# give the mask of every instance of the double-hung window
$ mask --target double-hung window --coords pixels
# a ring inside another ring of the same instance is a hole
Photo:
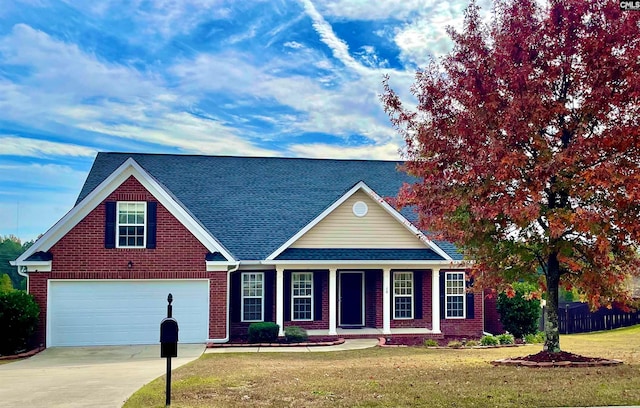
[[[446,311],[446,318],[465,318],[465,300],[466,296],[465,276],[465,272],[446,272],[445,277],[445,289]]]
[[[147,202],[117,202],[117,226],[116,230],[118,247],[135,248],[144,248],[146,245],[146,224]]]
[[[242,322],[256,322],[263,321],[264,297],[264,273],[260,272],[255,273],[242,273]]]
[[[293,272],[291,280],[292,284],[292,320],[297,321],[309,321],[313,320],[313,272]]]
[[[413,319],[413,303],[414,287],[413,272],[394,272],[393,277],[393,289],[394,319]]]

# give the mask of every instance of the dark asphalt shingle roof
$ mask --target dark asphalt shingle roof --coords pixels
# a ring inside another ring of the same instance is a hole
[[[356,261],[369,260],[406,260],[410,261],[421,260],[444,260],[444,258],[428,248],[422,249],[355,249],[333,248],[288,248],[279,255],[275,260],[352,260]]]
[[[415,181],[411,177],[397,169],[400,162],[369,160],[346,160],[212,156],[122,153],[98,153],[90,172],[78,198],[78,203],[131,156],[133,159],[172,194],[178,202],[238,260],[257,260],[264,259],[336,201],[358,182],[363,181],[378,194],[383,197],[396,196],[403,182]],[[412,222],[416,221],[416,214],[410,209],[403,209],[402,214]],[[452,255],[456,255],[455,247],[449,244],[444,250]]]

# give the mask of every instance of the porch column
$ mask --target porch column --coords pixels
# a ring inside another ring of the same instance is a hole
[[[391,297],[390,293],[391,283],[391,277],[390,268],[384,268],[383,271],[383,290],[382,288],[383,296],[382,302],[383,308],[383,334],[391,334],[390,319],[391,321]]]
[[[329,283],[328,287],[329,293],[329,305],[328,303],[329,311],[329,335],[337,335],[337,268],[329,268]]]
[[[440,269],[435,267],[432,271],[432,329],[433,333],[441,334],[440,325],[440,283],[439,279],[440,273]]]
[[[279,327],[279,331],[278,336],[284,336],[284,268],[281,266],[276,266],[276,319],[276,323]]]

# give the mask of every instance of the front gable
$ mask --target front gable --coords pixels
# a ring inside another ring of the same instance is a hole
[[[321,214],[269,256],[266,260],[275,260],[286,251],[299,251],[305,249],[365,249],[372,250],[379,249],[428,250],[445,260],[451,260],[450,256],[422,233],[397,211],[362,181],[354,186]]]
[[[289,248],[389,248],[424,249],[427,245],[393,217],[378,203],[362,190],[358,190],[337,207],[329,214],[293,243]]]
[[[86,217],[97,211],[104,213],[105,202],[112,200],[133,201],[139,200],[144,201],[153,200],[193,236],[196,241],[211,253],[220,253],[229,262],[233,261],[231,254],[201,225],[190,214],[175,198],[134,160],[130,158],[86,196],[82,200],[17,259],[14,264],[20,266],[29,264],[23,263],[38,251],[47,252],[62,240],[65,236],[71,232],[82,222],[87,223]],[[94,220],[91,229],[103,239],[105,228],[104,217],[99,222]]]

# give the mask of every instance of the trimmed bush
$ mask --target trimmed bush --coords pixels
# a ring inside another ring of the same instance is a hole
[[[303,328],[296,326],[289,326],[284,329],[285,340],[289,343],[295,343],[304,342],[308,340],[308,336],[307,331]]]
[[[10,355],[23,350],[27,348],[30,337],[34,332],[37,326],[40,310],[32,295],[25,293],[27,292],[16,290],[12,290],[6,292],[0,293],[0,326],[2,333],[0,337],[0,355]]]
[[[544,333],[545,332],[538,331],[537,333],[533,334],[529,334],[525,335],[525,342],[529,344],[533,344],[544,343],[546,337]]]
[[[433,339],[426,339],[423,344],[424,344],[425,347],[436,347],[439,345],[437,341]]]
[[[498,345],[499,343],[499,339],[494,336],[490,335],[486,335],[481,338],[480,343],[483,346],[489,346]]]
[[[251,343],[272,343],[276,342],[278,337],[279,327],[276,323],[270,322],[259,322],[250,324],[248,331],[248,341]]]
[[[512,334],[517,338],[521,338],[527,334],[532,333],[536,333],[541,311],[539,299],[527,299],[526,296],[537,288],[533,285],[524,283],[514,283],[513,287],[515,291],[515,296],[510,298],[503,292],[498,295],[497,304],[497,309],[500,315],[500,320],[505,330]]]
[[[465,346],[468,347],[475,347],[479,345],[478,341],[474,340],[470,340],[466,342]]]
[[[497,336],[497,338],[501,345],[510,344],[514,344],[515,342],[514,337],[512,334],[508,333],[504,333]]]
[[[451,341],[447,344],[447,347],[452,348],[462,348],[463,346],[462,342],[455,340]]]

